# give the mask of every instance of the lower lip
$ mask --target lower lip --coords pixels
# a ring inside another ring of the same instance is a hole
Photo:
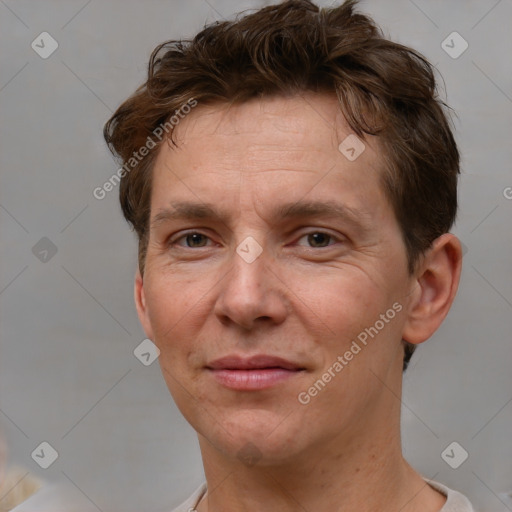
[[[230,370],[226,369],[218,370],[210,370],[216,380],[221,384],[226,387],[237,390],[259,390],[271,387],[301,373],[299,370],[293,371],[280,368],[271,368],[267,369],[243,370]]]

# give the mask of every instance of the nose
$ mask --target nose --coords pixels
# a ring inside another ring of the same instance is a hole
[[[263,251],[253,262],[248,262],[234,250],[230,259],[228,272],[220,284],[221,289],[214,308],[217,318],[225,325],[235,325],[245,330],[252,330],[259,326],[273,326],[281,324],[285,320],[287,313],[287,302],[282,281],[276,277],[276,271],[272,269],[274,260]]]

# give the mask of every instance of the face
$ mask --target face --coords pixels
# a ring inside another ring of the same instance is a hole
[[[139,315],[147,336],[159,347],[162,372],[175,402],[190,424],[219,451],[233,458],[249,441],[258,448],[263,461],[283,460],[338,436],[362,431],[377,422],[385,423],[384,405],[391,395],[381,380],[400,381],[402,360],[401,338],[412,281],[408,275],[406,253],[397,221],[378,181],[384,161],[376,139],[364,139],[364,151],[337,148],[351,131],[338,110],[336,96],[310,94],[299,97],[256,100],[237,106],[198,106],[176,127],[177,148],[162,146],[155,165],[151,204],[151,225],[144,276],[135,281]]]

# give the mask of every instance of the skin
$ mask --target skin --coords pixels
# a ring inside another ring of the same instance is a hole
[[[448,232],[437,239],[420,262],[414,275],[408,275],[406,253],[399,226],[378,181],[384,159],[377,138],[365,138],[365,151],[354,161],[349,161],[337,147],[352,132],[339,111],[335,95],[307,93],[301,96],[258,99],[239,105],[198,105],[175,129],[178,148],[162,145],[154,168],[151,213],[151,225],[144,275],[135,275],[135,298],[139,317],[146,334],[161,349],[159,360],[167,386],[183,415],[197,432],[209,491],[198,507],[199,512],[328,510],[345,511],[440,511],[446,498],[425,483],[402,457],[400,438],[400,404],[403,354],[401,339],[420,344],[434,333],[448,312],[458,287],[461,265],[461,242]],[[237,391],[222,387],[205,368],[210,361],[234,353],[242,355],[270,354],[293,361],[306,369],[272,388],[258,391]],[[298,393],[308,390],[366,328],[371,326],[397,302],[403,307],[306,406],[298,402]],[[353,209],[355,223],[340,215],[303,216],[284,219],[273,214],[277,205],[306,201],[334,202]],[[225,217],[167,218],[161,213],[179,201],[211,204],[225,213]],[[250,264],[240,257],[235,248],[250,235],[262,247],[262,253]],[[248,463],[240,454],[251,449],[256,459]]]

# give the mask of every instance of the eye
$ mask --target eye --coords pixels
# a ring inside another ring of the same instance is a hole
[[[334,237],[329,234],[324,232],[316,231],[304,235],[298,240],[306,239],[310,247],[315,248],[322,248],[327,246],[332,245],[331,241],[334,241]]]
[[[207,241],[210,240],[207,236],[201,233],[197,232],[189,232],[169,242],[170,246],[178,245],[179,247],[190,248],[199,248],[207,246]]]

